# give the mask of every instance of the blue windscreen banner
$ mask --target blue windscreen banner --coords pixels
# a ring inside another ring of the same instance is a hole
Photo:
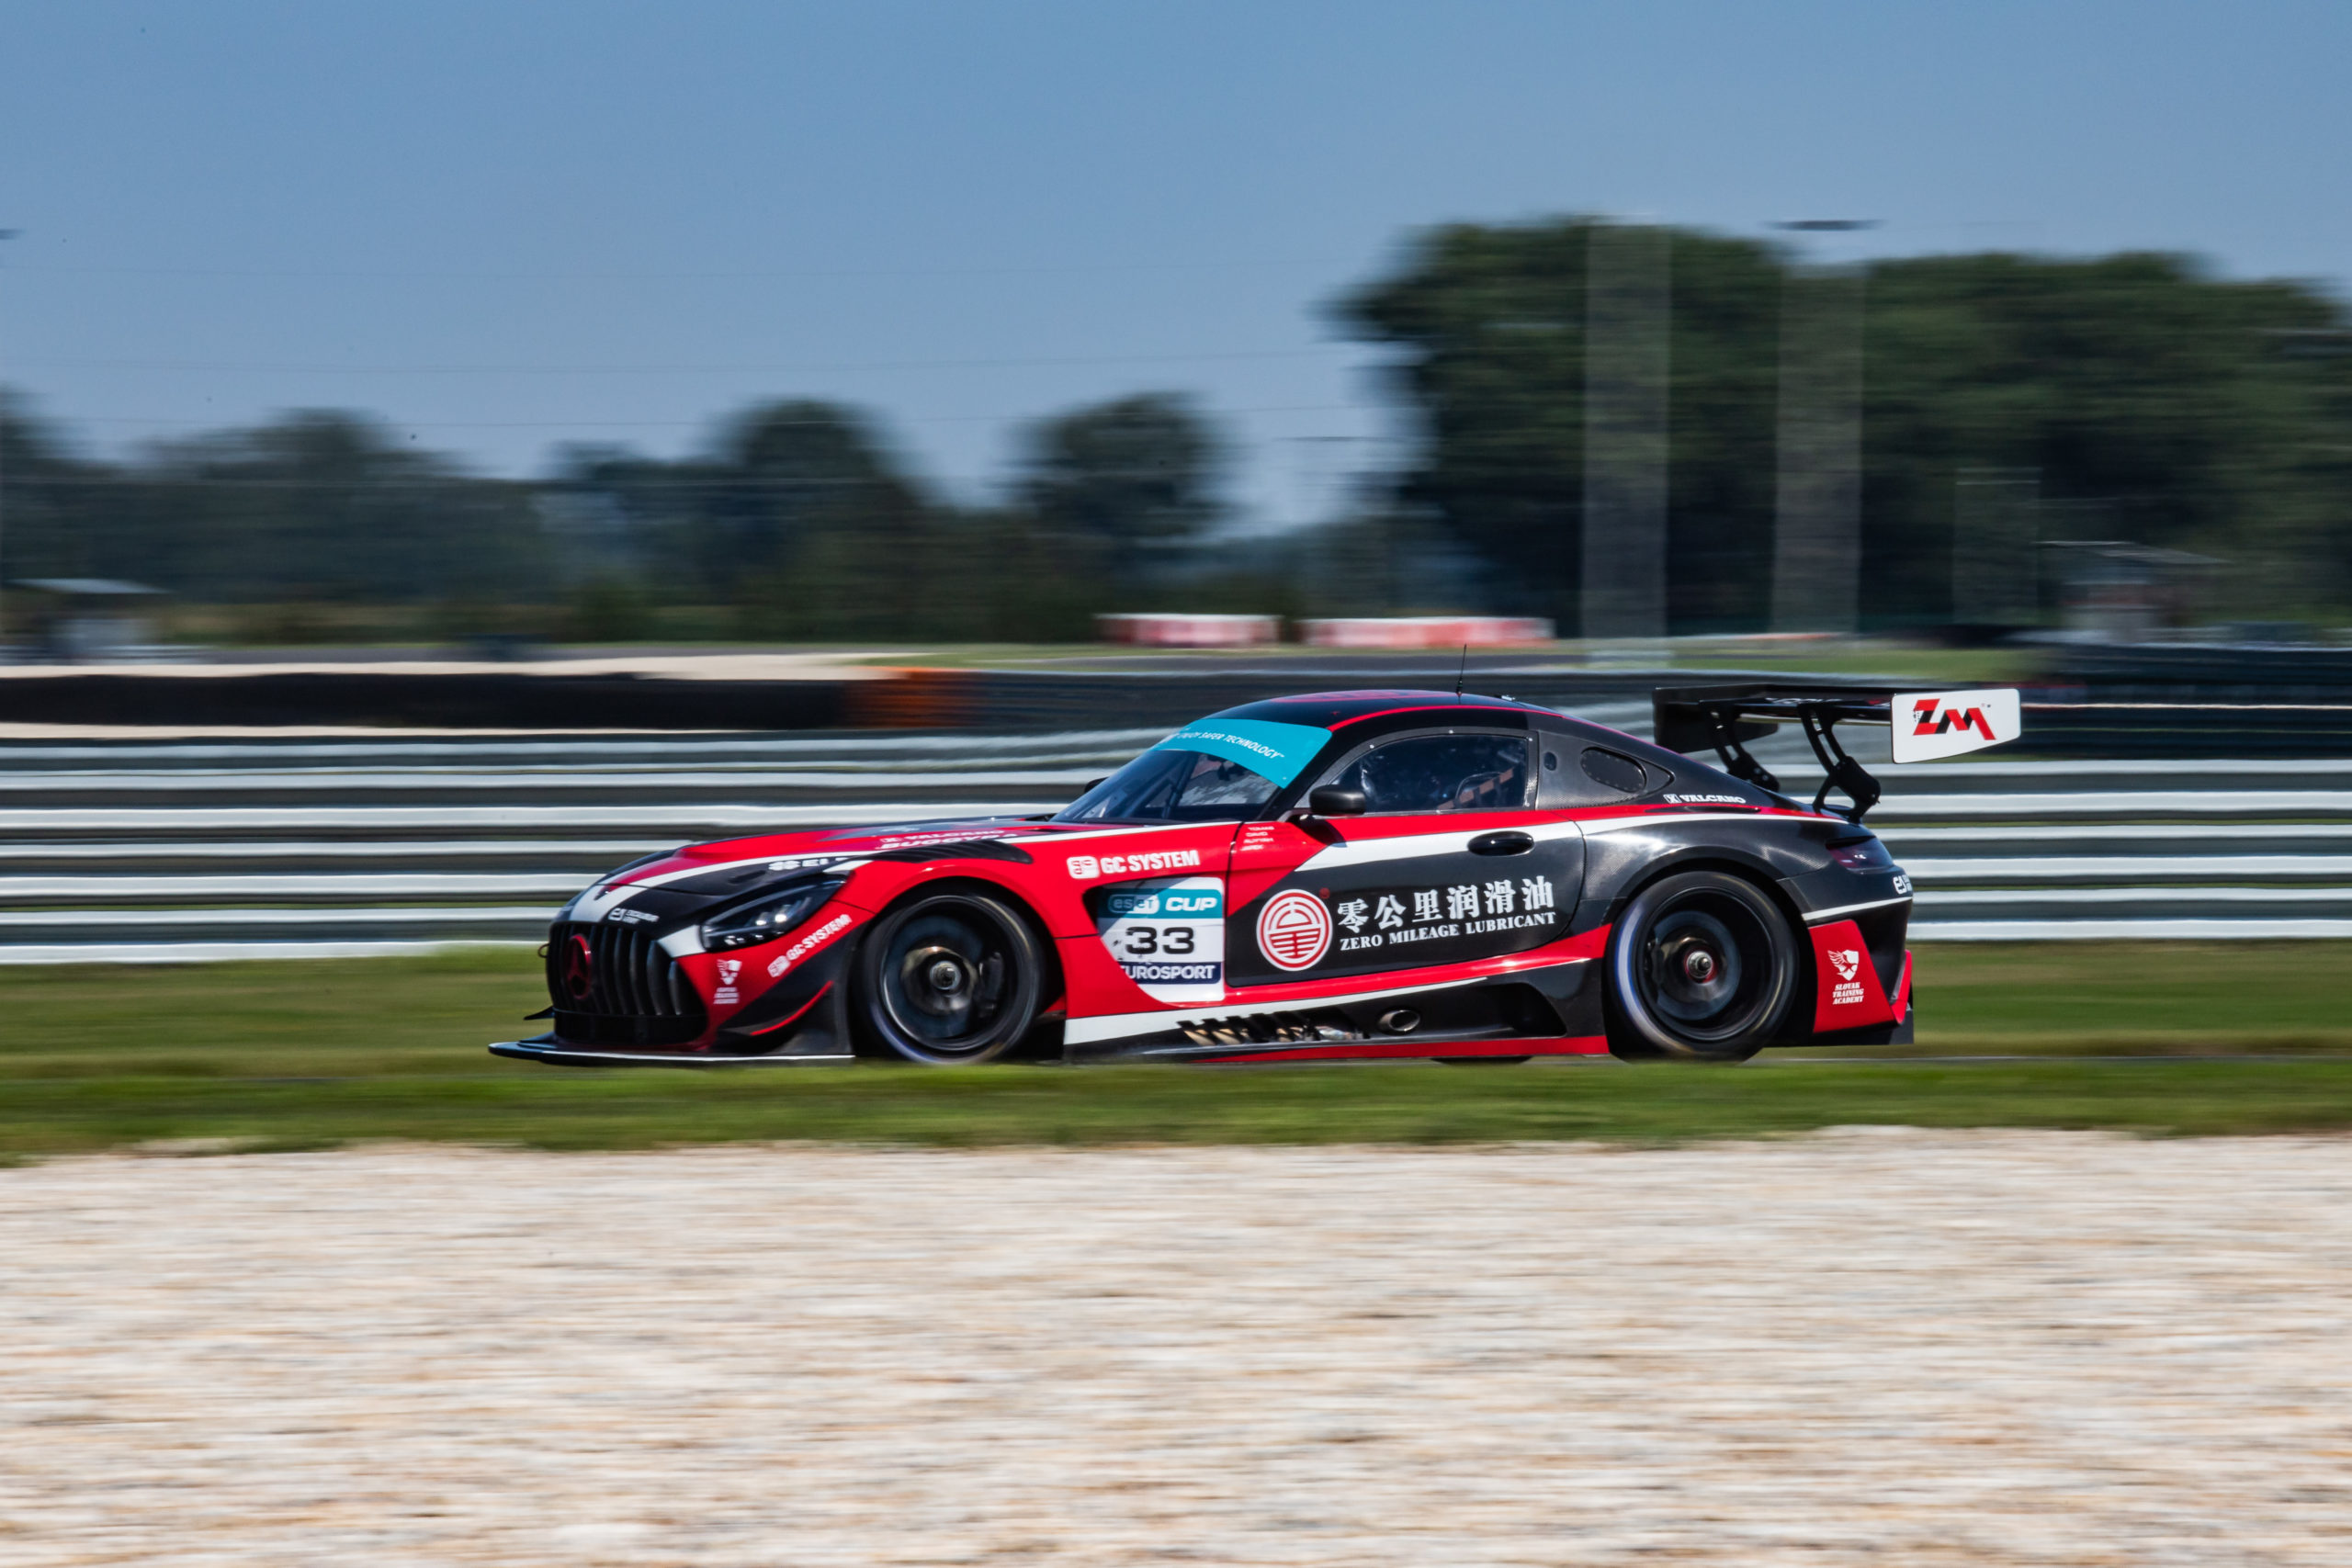
[[[1159,744],[1155,749],[1191,750],[1238,762],[1280,786],[1288,784],[1330,740],[1329,731],[1318,726],[1305,726],[1273,721],[1232,719],[1207,721],[1183,728]]]

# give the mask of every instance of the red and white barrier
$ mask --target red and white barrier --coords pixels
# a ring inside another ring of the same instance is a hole
[[[1419,617],[1358,617],[1311,619],[1300,622],[1301,640],[1310,646],[1331,648],[1416,649],[1522,646],[1551,641],[1555,634],[1552,620],[1535,617],[1457,616],[1427,616]]]
[[[1280,618],[1272,615],[1147,613],[1098,614],[1094,618],[1099,636],[1106,642],[1141,646],[1187,648],[1232,648],[1272,644],[1280,640]]]

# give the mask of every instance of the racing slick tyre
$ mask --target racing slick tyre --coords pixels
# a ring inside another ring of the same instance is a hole
[[[1725,1063],[1746,1061],[1777,1036],[1798,994],[1802,967],[1796,938],[1781,910],[1759,887],[1734,875],[1691,871],[1667,877],[1640,891],[1617,923],[1606,962],[1608,1036],[1611,1053],[1626,1059]]]
[[[916,897],[884,914],[860,945],[854,960],[851,1010],[857,1034],[878,1053],[926,1066],[970,1065],[994,1060],[1020,1043],[1034,1023],[1039,1004],[1043,962],[1035,935],[1018,912],[994,897],[973,892],[940,892]]]

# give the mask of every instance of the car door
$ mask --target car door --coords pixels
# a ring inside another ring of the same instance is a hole
[[[1317,783],[1362,790],[1369,805],[1365,815],[1244,825],[1235,839],[1226,947],[1228,985],[1238,987],[1476,963],[1539,947],[1566,934],[1581,880],[1584,841],[1575,826],[1534,808],[1535,743],[1528,733],[1461,728],[1409,733],[1380,740],[1339,760]]]

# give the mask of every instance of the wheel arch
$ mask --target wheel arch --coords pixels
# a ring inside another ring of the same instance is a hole
[[[1713,872],[1732,876],[1757,888],[1786,919],[1792,936],[1796,963],[1795,994],[1774,1043],[1805,1043],[1813,1035],[1811,1000],[1818,992],[1818,979],[1808,924],[1784,884],[1764,863],[1716,846],[1694,846],[1646,863],[1611,900],[1605,927],[1610,934],[1600,960],[1603,983],[1614,993],[1611,976],[1623,935],[1623,913],[1644,890],[1671,876],[1692,872]],[[1611,1050],[1632,1060],[1657,1059],[1638,1050],[1621,1053],[1613,1026],[1611,1032]],[[1614,1000],[1606,1003],[1608,1012],[1614,1014]]]
[[[1025,926],[1041,958],[1040,1012],[1065,1004],[1067,986],[1057,941],[1032,901],[1017,886],[991,875],[976,874],[968,868],[954,868],[911,878],[879,904],[855,931],[856,942],[845,958],[845,974],[854,974],[856,953],[889,913],[913,899],[946,892],[964,892],[986,895],[1007,906]]]
[[[1805,929],[1804,918],[1781,878],[1765,860],[1724,845],[1690,845],[1645,861],[1632,870],[1608,897],[1601,919],[1594,923],[1614,930],[1627,907],[1647,887],[1668,876],[1692,871],[1712,871],[1731,874],[1754,885],[1773,901],[1801,938]]]

